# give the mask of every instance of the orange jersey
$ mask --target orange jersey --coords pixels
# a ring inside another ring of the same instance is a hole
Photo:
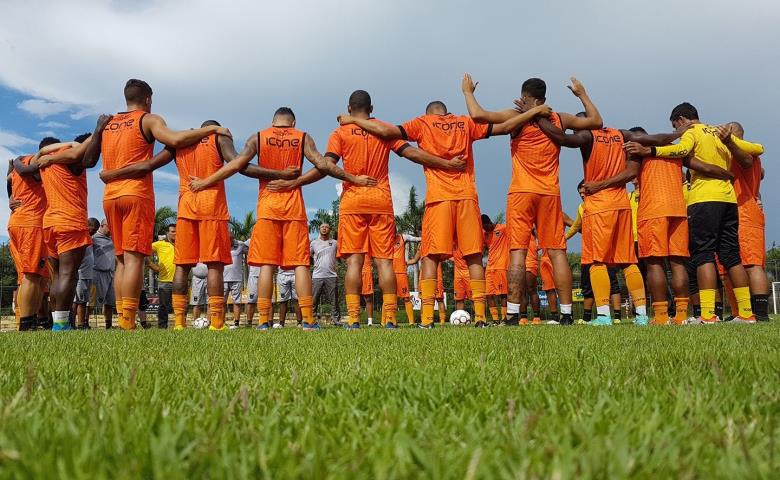
[[[734,183],[734,188],[737,198],[740,220],[740,224],[764,225],[764,215],[758,203],[759,192],[761,180],[761,174],[762,170],[760,157],[754,155],[752,167],[746,168],[742,168],[737,161],[732,161],[730,169],[735,178]]]
[[[509,263],[509,237],[506,230],[506,224],[497,224],[492,232],[489,233],[490,241],[488,251],[487,270],[507,270]]]
[[[638,178],[640,189],[640,198],[637,210],[637,221],[663,217],[687,217],[687,207],[683,193],[679,185],[682,185],[683,178],[682,173],[682,159],[647,157],[642,159]]]
[[[68,165],[52,164],[40,170],[43,187],[45,191],[48,205],[43,218],[43,227],[46,228],[55,226],[82,230],[87,228],[88,209],[87,204],[87,186],[86,171],[82,171],[78,176],[73,174]]]
[[[27,176],[23,176],[12,170],[12,192],[13,198],[22,202],[20,207],[11,213],[8,225],[8,227],[27,227],[34,226],[41,227],[43,219],[47,206],[47,198],[41,181],[36,179],[31,175]],[[33,156],[26,156],[21,159],[23,164],[28,165]]]
[[[223,164],[223,159],[217,144],[217,135],[213,134],[203,138],[196,144],[176,150],[176,163],[179,175],[179,191],[178,214],[179,218],[194,220],[228,220],[229,216],[223,180],[202,191],[196,192],[191,191],[189,187],[190,177],[206,178],[221,168]]]
[[[593,138],[591,153],[584,166],[585,173],[584,178],[586,182],[599,181],[607,179],[619,173],[625,169],[625,153],[623,149],[624,138],[620,130],[608,128],[591,131]],[[585,216],[613,210],[631,209],[628,199],[628,195],[625,185],[600,190],[596,194],[585,196]]]
[[[291,127],[270,127],[258,133],[258,162],[261,167],[276,170],[283,170],[291,167],[302,168],[305,134],[306,133]],[[283,192],[272,192],[266,188],[270,180],[260,180],[260,185],[257,209],[259,218],[279,220],[307,220],[301,187]]]
[[[393,246],[393,271],[397,274],[407,274],[407,269],[406,256],[405,241],[402,234],[396,234]]]
[[[493,124],[476,124],[470,116],[460,116],[448,113],[444,115],[423,115],[400,125],[404,138],[418,143],[419,147],[429,153],[447,159],[460,155],[466,162],[466,169],[462,172],[428,167],[424,167],[427,188],[425,204],[446,200],[477,199],[477,193],[474,169],[473,141],[490,137]]]
[[[465,260],[463,255],[458,248],[453,248],[453,254],[452,258],[454,263],[455,274],[469,279],[469,270],[468,265]]]
[[[153,158],[154,139],[150,140],[146,138],[142,128],[142,119],[148,113],[138,110],[128,112],[121,112],[114,115],[102,133],[102,144],[103,166],[104,170],[114,170]],[[151,172],[140,178],[132,178],[115,180],[105,185],[104,200],[112,199],[122,196],[136,196],[154,201],[153,177]]]
[[[390,141],[382,140],[372,135],[355,125],[344,125],[334,130],[328,141],[326,155],[334,159],[342,158],[345,171],[354,175],[369,175],[378,181],[377,185],[372,187],[361,187],[348,182],[342,182],[343,188],[340,204],[340,214],[394,214],[388,174],[389,151],[400,153],[408,144],[402,140]],[[378,119],[370,120],[381,123]]]
[[[530,122],[523,125],[518,134],[511,139],[510,148],[512,159],[512,179],[508,193],[535,193],[549,195],[560,195],[559,178],[559,166],[560,146],[553,142],[538,126],[537,122]],[[549,119],[556,127],[563,128],[558,114],[552,113]]]

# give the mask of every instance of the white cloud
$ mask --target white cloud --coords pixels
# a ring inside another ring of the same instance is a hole
[[[394,213],[398,215],[402,214],[407,206],[409,195],[409,191],[412,184],[406,177],[395,172],[389,172],[389,178],[394,209]]]
[[[158,170],[154,172],[154,179],[163,182],[169,182],[177,184],[179,183],[179,178],[178,174],[170,173],[162,170]]]
[[[39,142],[24,136],[8,131],[0,129],[0,146],[9,147],[9,148],[20,147],[28,145],[34,145]]]
[[[55,132],[51,130],[46,130],[48,131],[41,131],[37,132],[38,136],[43,137],[57,137],[58,134]]]
[[[53,121],[46,121],[48,122],[43,122],[38,124],[39,127],[43,128],[58,129],[62,129],[69,128],[69,125],[66,124],[61,122]]]
[[[341,182],[339,182],[334,185],[337,195],[337,197],[341,197],[343,190],[343,186]]]
[[[66,104],[58,102],[54,102],[41,99],[29,99],[23,101],[18,104],[18,108],[40,118],[45,118],[49,116],[56,115],[68,111],[71,107]]]

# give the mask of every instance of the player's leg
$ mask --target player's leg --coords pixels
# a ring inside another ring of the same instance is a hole
[[[613,319],[613,323],[619,324],[622,320],[622,302],[620,285],[617,278],[618,268],[613,266],[612,268],[608,268],[608,272],[610,279],[610,300],[612,308]]]
[[[597,316],[590,324],[600,326],[607,326],[612,324],[610,305],[610,279],[607,265],[604,263],[604,259],[611,256],[609,250],[611,243],[614,226],[611,221],[610,212],[604,214],[594,214],[584,216],[582,224],[582,262],[589,265],[590,284],[593,293]],[[550,253],[555,268],[555,261],[552,257],[552,252]]]
[[[143,269],[146,256],[144,253],[124,250],[123,259],[123,264],[121,285],[122,307],[122,328],[126,330],[130,330],[135,328],[135,324],[140,295],[143,285]],[[119,271],[119,267],[117,267],[117,272]]]
[[[383,294],[382,313],[382,322],[386,328],[394,328],[397,324],[396,316],[397,308],[397,290],[396,276],[393,271],[392,258],[375,258],[378,276],[379,284]],[[390,252],[392,256],[392,249]]]
[[[420,326],[424,328],[432,328],[434,323],[434,310],[437,285],[437,275],[439,263],[452,254],[453,243],[456,233],[455,229],[457,210],[456,201],[443,201],[434,203],[426,207],[423,217],[422,228],[422,238],[420,247],[421,263],[421,279],[419,284],[421,305],[421,321]]]
[[[274,285],[274,274],[276,269],[276,265],[266,265],[260,265],[260,273],[258,279],[258,298],[257,303],[258,325],[257,329],[264,330],[270,329],[273,315],[273,308],[271,300],[273,295]]]
[[[545,290],[547,297],[548,302],[548,306],[550,313],[550,319],[548,320],[548,324],[560,324],[560,317],[558,311],[558,297],[556,289]]]
[[[572,324],[572,274],[566,252],[566,243],[564,236],[563,214],[560,196],[546,195],[540,195],[537,207],[534,212],[534,220],[537,226],[538,244],[540,248],[546,249],[552,264],[554,283],[559,295],[561,316],[561,324],[568,325]]]
[[[345,287],[345,294],[349,319],[349,326],[353,327],[359,323],[360,299],[360,293],[362,285],[362,271],[365,255],[362,253],[354,253],[346,255],[346,262],[347,268],[344,281]]]
[[[359,328],[360,299],[362,283],[362,270],[365,259],[365,255],[369,250],[369,225],[373,215],[362,215],[351,214],[340,216],[338,230],[339,234],[338,251],[340,257],[345,258],[347,269],[344,280],[345,290],[345,297],[348,313],[348,328]]]
[[[662,257],[648,257],[644,259],[647,270],[647,279],[650,295],[652,299],[653,318],[652,325],[667,325],[669,322],[667,294],[667,281],[665,267],[665,259]]]
[[[41,287],[42,279],[40,275],[33,273],[24,273],[20,284],[16,294],[16,300],[15,304],[19,317],[19,330],[34,330],[36,321],[35,323],[36,314],[39,309],[42,296],[41,293]]]
[[[415,323],[414,313],[412,304],[409,300],[409,295],[408,274],[405,272],[401,273],[395,274],[396,284],[396,294],[398,299],[400,299],[405,312],[408,324],[411,325]]]
[[[189,301],[187,289],[189,276],[193,264],[176,264],[173,281],[171,298],[172,308],[174,315],[174,330],[180,330],[186,328],[186,317]]]
[[[532,325],[541,325],[541,308],[540,299],[538,293],[537,276],[532,279],[527,279],[526,286],[528,293],[529,301],[533,313],[532,317]]]
[[[231,293],[233,301],[233,323],[235,327],[238,327],[240,323],[241,313],[241,307],[242,305],[241,298],[243,287],[243,282],[235,282],[232,289]]]
[[[296,313],[300,311],[300,316],[299,320],[304,329],[317,329],[319,326],[314,319],[313,310],[312,287],[312,282],[310,268],[308,265],[300,265],[295,267],[295,289],[298,301]],[[307,255],[310,247],[306,246]]]
[[[742,263],[740,254],[738,230],[739,224],[737,204],[726,203],[722,205],[722,213],[718,239],[717,251],[719,259],[728,272],[737,306],[738,315],[734,320],[738,322],[752,323],[756,320],[752,310],[748,275]]]
[[[274,321],[275,329],[277,324],[284,328],[286,322],[288,306],[292,299],[288,298],[282,298],[280,297],[277,302],[279,308],[278,317],[278,321]]]
[[[769,280],[764,266],[766,262],[765,229],[764,225],[747,224],[740,219],[739,234],[740,256],[748,276],[751,295],[751,301],[752,309],[757,321],[768,321],[768,301],[770,290]]]
[[[59,253],[57,276],[57,281],[52,286],[51,293],[54,299],[55,307],[54,315],[55,329],[62,329],[64,325],[68,322],[68,315],[71,309],[77,282],[77,272],[85,253],[86,245],[85,245],[63,252]]]
[[[523,280],[524,289],[520,298],[519,307],[520,314],[519,325],[527,325],[529,316],[528,311],[529,301],[531,294],[531,285],[533,285],[536,279],[536,274],[533,272],[526,271],[524,281]]]
[[[685,257],[674,256],[669,258],[669,263],[671,271],[672,285],[671,285],[675,300],[675,314],[674,323],[681,326],[687,318],[687,313],[689,301],[689,284],[687,264],[689,259]]]

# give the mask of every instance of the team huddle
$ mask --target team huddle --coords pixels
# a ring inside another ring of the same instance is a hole
[[[769,285],[765,270],[764,215],[760,202],[762,145],[746,141],[739,123],[715,126],[700,122],[696,108],[685,102],[671,110],[671,133],[649,134],[640,127],[621,129],[604,127],[602,117],[581,83],[572,77],[571,91],[582,103],[583,113],[554,112],[546,103],[546,82],[535,77],[524,82],[512,109],[486,111],[475,98],[476,84],[467,73],[461,84],[469,115],[453,115],[440,100],[428,104],[423,115],[396,126],[374,118],[371,98],[365,90],[355,90],[321,154],[312,136],[297,128],[295,113],[285,106],[276,110],[269,126],[251,135],[238,153],[229,130],[212,119],[191,130],[172,131],[161,116],[151,113],[152,89],[145,81],[130,79],[123,88],[128,111],[99,117],[94,132],[65,143],[47,136],[36,153],[14,159],[8,182],[12,212],[8,226],[12,254],[19,276],[17,303],[19,330],[33,329],[45,285],[50,277],[54,330],[67,330],[80,267],[95,230],[87,222],[87,171],[103,159],[104,212],[114,243],[116,262],[113,287],[120,328],[135,329],[146,259],[152,252],[155,209],[153,171],[175,160],[180,180],[172,294],[175,329],[186,328],[189,274],[198,263],[206,265],[209,329],[225,329],[224,267],[233,263],[224,180],[238,173],[258,179],[257,220],[248,247],[247,262],[256,271],[258,329],[271,328],[274,276],[278,268],[292,273],[304,330],[321,328],[314,315],[309,232],[302,187],[328,176],[343,180],[339,211],[337,254],[347,265],[344,285],[349,329],[358,328],[365,266],[375,265],[382,294],[381,324],[395,329],[399,296],[411,321],[407,268],[404,241],[419,241],[421,318],[418,327],[433,328],[441,263],[453,258],[457,307],[467,298],[472,302],[475,327],[488,327],[488,303],[493,322],[502,325],[528,324],[528,303],[538,312],[536,276],[541,275],[556,324],[572,324],[572,274],[566,254],[566,224],[582,233],[583,278],[597,311],[591,325],[611,325],[615,269],[621,269],[634,306],[635,324],[714,323],[719,319],[715,307],[720,272],[733,292],[736,311],[733,322],[748,323],[767,319]],[[506,207],[506,225],[495,225],[480,211],[475,178],[474,141],[508,134],[512,169]],[[426,184],[425,210],[419,239],[396,230],[388,172],[390,151],[423,167]],[[576,222],[563,214],[559,180],[561,147],[581,149],[585,177],[579,188],[583,201]],[[641,194],[629,196],[626,185],[634,179]],[[486,243],[489,251],[487,269],[482,262]],[[154,155],[155,141],[166,147]],[[314,166],[303,172],[303,158]]]

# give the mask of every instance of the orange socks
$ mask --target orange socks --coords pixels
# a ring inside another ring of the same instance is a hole
[[[406,314],[408,322],[410,325],[414,323],[414,315],[413,306],[410,300],[409,299],[405,299],[404,301]]]
[[[354,294],[346,294],[346,302],[348,315],[348,319],[349,325],[353,325],[359,323],[360,303],[360,295]]]
[[[682,325],[687,318],[687,311],[689,302],[689,298],[686,297],[682,298],[675,298],[675,313],[676,311],[674,322],[677,325]]]
[[[497,321],[501,320],[498,317],[499,313],[498,312],[498,308],[494,306],[490,306],[492,307],[489,307],[489,310],[492,320],[497,322]]]
[[[602,264],[595,264],[590,266],[590,279],[598,315],[603,316],[610,316],[610,281],[608,271],[606,265]]]
[[[421,321],[422,325],[431,325],[434,321],[433,311],[435,300],[435,292],[437,284],[436,279],[424,279],[420,281],[421,295],[422,308]]]
[[[445,306],[442,300],[438,305],[438,309],[439,323],[441,324],[445,324],[446,322],[446,315]]]
[[[669,320],[668,315],[668,302],[664,301],[660,302],[653,302],[652,305],[654,316],[652,322],[653,325],[668,325]]]
[[[298,304],[300,308],[302,313],[303,321],[305,324],[314,325],[313,310],[313,296],[305,296],[303,297],[299,297]]]
[[[186,294],[173,294],[172,297],[173,310],[175,319],[175,327],[178,328],[178,327],[185,328],[186,326],[186,316],[188,303],[188,299]]]
[[[270,317],[272,305],[270,298],[258,298],[257,303],[258,326],[268,323],[270,326]]]
[[[486,304],[485,300],[486,280],[474,280],[470,280],[470,284],[472,291],[472,300],[474,307],[474,319],[475,323],[480,322],[486,322]]]
[[[637,315],[647,315],[646,302],[646,298],[644,282],[640,271],[637,265],[633,264],[624,269],[624,275],[627,287],[635,305],[635,310]]]
[[[134,330],[136,326],[136,318],[139,302],[139,298],[123,298],[122,303],[122,315],[120,327],[125,330]]]
[[[117,324],[119,328],[123,328],[122,326],[124,325],[123,318],[123,300],[120,296],[120,298],[116,298],[115,303],[115,308],[117,315]]]
[[[396,324],[397,298],[397,294],[383,294],[382,319],[382,323],[386,325],[391,323],[395,325]]]
[[[224,328],[225,312],[225,300],[224,296],[208,296],[208,312],[211,329],[220,330]]]

